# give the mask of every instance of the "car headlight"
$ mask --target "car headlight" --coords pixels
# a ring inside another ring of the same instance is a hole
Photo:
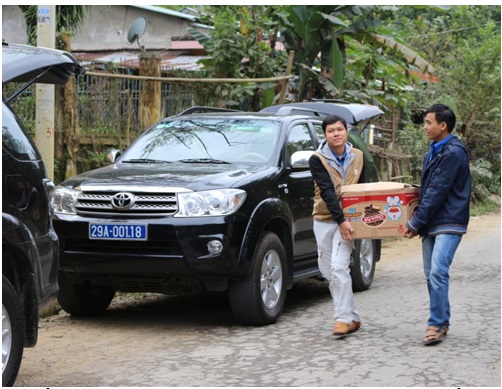
[[[218,216],[229,215],[237,211],[244,201],[246,197],[246,192],[242,190],[232,189],[224,189],[220,190],[216,190],[185,193],[178,193],[178,211],[173,217],[188,217],[211,216]]]
[[[77,201],[77,198],[81,191],[74,190],[63,186],[57,186],[55,191],[54,202],[54,213],[71,214],[76,214],[75,205]]]

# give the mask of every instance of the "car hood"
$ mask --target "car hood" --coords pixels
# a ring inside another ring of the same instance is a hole
[[[79,75],[85,72],[76,58],[64,51],[47,48],[16,44],[10,44],[3,42],[2,47],[2,83],[11,82],[33,82],[51,84],[62,84],[66,83],[69,77],[74,74]]]
[[[85,190],[102,190],[106,188],[107,190],[124,189],[124,187],[140,187],[146,190],[150,187],[159,187],[184,188],[196,191],[202,190],[228,188],[235,187],[241,181],[253,175],[264,172],[269,169],[277,169],[269,166],[249,165],[187,164],[177,163],[133,164],[119,163],[83,173],[65,181],[61,185],[71,188]]]

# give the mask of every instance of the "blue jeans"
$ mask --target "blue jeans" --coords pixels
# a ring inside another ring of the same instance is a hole
[[[432,237],[427,237],[422,241],[424,271],[427,282],[430,300],[430,316],[428,322],[428,326],[445,327],[450,327],[449,280],[449,269],[454,257],[457,248],[463,235],[443,234]]]

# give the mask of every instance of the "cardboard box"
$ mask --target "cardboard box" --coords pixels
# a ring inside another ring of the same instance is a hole
[[[408,184],[388,182],[378,182],[362,184],[341,186],[343,211],[346,220],[350,221],[354,231],[353,238],[358,239],[367,238],[374,239],[402,237],[406,228],[406,222],[411,219],[418,206],[419,188]]]

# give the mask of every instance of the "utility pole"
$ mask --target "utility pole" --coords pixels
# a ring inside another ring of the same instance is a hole
[[[44,84],[36,84],[36,119],[35,142],[40,152],[46,168],[48,176],[51,180],[54,180],[54,134],[55,128],[54,124],[55,120],[55,89],[54,85]],[[41,46],[55,49],[56,5],[38,5],[37,30],[37,46]]]

